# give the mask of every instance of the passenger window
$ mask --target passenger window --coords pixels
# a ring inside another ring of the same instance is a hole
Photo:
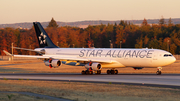
[[[173,56],[170,54],[164,54],[164,57]]]

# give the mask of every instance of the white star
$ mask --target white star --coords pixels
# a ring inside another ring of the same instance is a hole
[[[46,35],[44,35],[44,40],[46,37]]]
[[[43,36],[43,32],[41,32],[41,36]]]
[[[46,43],[46,40],[43,40],[44,44]]]
[[[39,36],[39,40],[41,40],[41,36]]]
[[[42,39],[40,43],[41,44],[43,44]]]

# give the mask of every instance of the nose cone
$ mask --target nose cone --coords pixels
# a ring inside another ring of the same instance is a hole
[[[174,63],[176,60],[176,59],[173,55],[170,61],[172,62],[170,63]]]
[[[164,66],[169,65],[175,62],[176,60],[177,59],[173,56],[168,56],[170,57],[164,57],[164,60],[161,62]]]

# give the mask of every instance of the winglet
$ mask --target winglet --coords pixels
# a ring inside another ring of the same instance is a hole
[[[8,52],[4,50],[3,51],[6,55],[13,56],[13,55]]]

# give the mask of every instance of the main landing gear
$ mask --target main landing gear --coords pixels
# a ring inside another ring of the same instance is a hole
[[[89,70],[84,71],[84,69],[81,73],[82,75],[86,75],[84,74],[88,75],[92,75],[93,73],[93,71],[87,71]]]
[[[89,69],[90,70],[85,70],[84,72],[84,69],[81,73],[82,75],[86,75],[84,74],[89,75],[93,75],[93,71]],[[97,70],[96,72],[95,70],[95,74],[101,74],[101,70]]]
[[[107,70],[107,74],[118,74],[118,70],[110,69],[112,70]]]
[[[161,73],[162,67],[157,67],[157,72],[156,73],[157,75],[161,75]]]

